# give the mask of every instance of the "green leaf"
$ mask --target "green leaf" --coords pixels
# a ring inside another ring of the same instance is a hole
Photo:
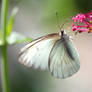
[[[14,44],[19,44],[19,43],[32,41],[32,39],[28,37],[24,37],[26,36],[20,34],[16,32],[12,32],[10,36],[8,37],[7,38],[7,44],[11,45]]]
[[[13,28],[14,22],[15,17],[18,11],[18,9],[19,8],[15,7],[12,12],[9,22],[7,26],[7,35],[8,37],[11,33]]]
[[[27,37],[26,38],[19,40],[16,41],[16,45],[17,44],[24,42],[28,42],[32,41],[32,39]]]

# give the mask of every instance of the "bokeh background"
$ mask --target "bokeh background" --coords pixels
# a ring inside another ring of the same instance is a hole
[[[84,33],[81,34],[78,34],[74,39],[73,41],[80,55],[80,60],[81,66],[79,71],[74,75],[73,76],[63,80],[52,77],[48,71],[44,72],[43,72],[36,70],[31,70],[31,69],[26,67],[18,62],[18,54],[20,49],[26,44],[28,44],[26,42],[20,44],[8,46],[8,57],[9,75],[11,90],[11,92],[92,92],[92,34]],[[71,29],[71,18],[78,13],[82,12],[89,12],[92,8],[92,0],[10,0],[9,5],[9,13],[8,17],[9,17],[12,10],[16,5],[19,9],[18,13],[16,17],[13,30],[22,34],[29,37],[34,39],[40,37],[40,36],[55,32],[59,32],[59,28],[57,27],[56,16],[55,12],[58,12],[59,16],[59,20],[61,25],[65,22],[64,30],[65,29]],[[0,74],[0,92],[2,92],[1,87],[1,72]],[[0,64],[2,59],[0,52]],[[67,30],[71,33],[73,31],[71,30]],[[1,0],[0,1],[0,10],[1,8]],[[69,20],[66,22],[64,21]],[[1,13],[0,15],[1,17]],[[0,70],[1,71],[1,67]]]

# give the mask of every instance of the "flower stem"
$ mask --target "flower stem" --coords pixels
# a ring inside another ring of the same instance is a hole
[[[10,92],[9,84],[8,75],[8,68],[7,55],[7,46],[5,45],[3,46],[2,47],[2,55],[3,59],[1,69],[2,69],[1,74],[2,72],[2,92]]]
[[[8,9],[8,2],[10,1],[6,0],[2,0],[2,6],[1,17],[2,21],[1,19],[1,24],[3,36],[3,41],[5,45],[6,43],[6,27],[7,21]]]
[[[10,92],[9,88],[10,90],[9,86],[8,75],[8,68],[7,55],[7,50],[6,37],[6,28],[7,22],[8,8],[8,2],[10,1],[6,0],[2,0],[2,5],[1,18],[2,19],[1,22],[1,29],[2,27],[1,31],[2,29],[3,41],[4,45],[1,47],[2,51],[2,56],[3,60],[1,66],[2,72],[1,70],[2,74],[2,92]]]

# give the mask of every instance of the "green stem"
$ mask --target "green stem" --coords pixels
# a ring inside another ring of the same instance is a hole
[[[7,55],[7,46],[5,45],[3,46],[2,47],[2,53],[3,59],[1,69],[2,67],[2,92],[10,92],[9,84],[8,75],[8,68]]]
[[[8,68],[7,55],[7,50],[6,37],[6,28],[7,22],[8,8],[8,2],[10,1],[6,0],[2,0],[2,10],[1,15],[2,13],[1,17],[2,21],[1,22],[2,31],[3,37],[3,42],[4,44],[1,49],[2,49],[2,55],[3,59],[1,69],[2,67],[2,89],[3,87],[2,92],[10,92],[9,88],[10,90],[9,86],[8,77]]]
[[[6,42],[6,27],[7,21],[8,9],[8,0],[2,0],[2,5],[1,18],[1,24],[3,36],[3,41],[5,45]]]

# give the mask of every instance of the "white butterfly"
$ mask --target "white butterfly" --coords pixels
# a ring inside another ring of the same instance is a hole
[[[53,76],[59,78],[63,79],[72,75],[78,71],[80,67],[79,56],[79,55],[76,49],[65,32],[62,30],[60,33],[56,33],[50,34],[46,36],[41,37],[31,42],[23,48],[21,50],[19,54],[19,62],[29,67],[32,67],[34,69],[49,70]]]

